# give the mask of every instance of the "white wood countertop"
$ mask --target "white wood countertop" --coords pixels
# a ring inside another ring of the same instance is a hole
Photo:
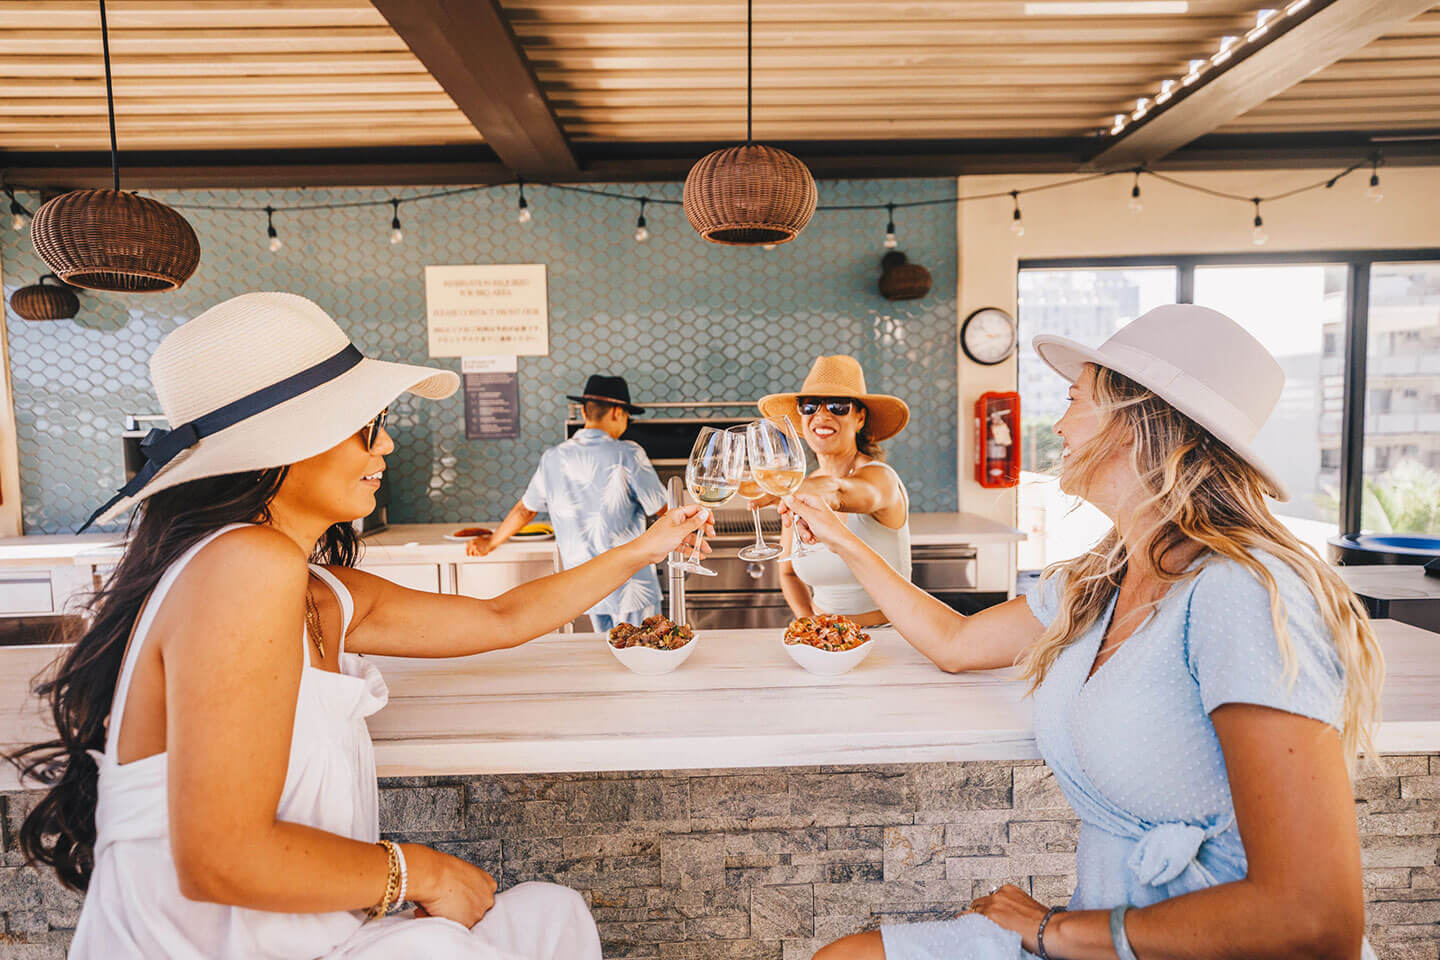
[[[412,563],[509,562],[552,558],[555,553],[554,539],[522,541],[512,539],[485,558],[467,557],[464,543],[444,540],[444,535],[466,526],[482,525],[493,530],[501,524],[496,522],[429,524],[396,524],[365,538],[363,560],[378,563]],[[0,538],[0,566],[31,566],[42,567],[115,563],[124,544],[119,534],[89,534],[81,536],[45,535]],[[972,513],[914,513],[910,519],[913,545],[1002,543],[1023,540],[1025,535],[1018,530]]]
[[[702,768],[1034,758],[1038,756],[1032,734],[1030,705],[1010,670],[947,676],[888,629],[873,631],[878,648],[853,672],[836,678],[813,677],[788,660],[775,630],[713,631],[696,638],[700,645],[681,669],[661,677],[640,677],[620,666],[598,634],[548,635],[516,649],[452,660],[374,659],[390,683],[391,703],[370,721],[380,776]],[[1440,636],[1392,620],[1376,621],[1388,667],[1378,745],[1383,752],[1432,752],[1440,749]],[[28,680],[57,654],[57,647],[0,648],[0,745],[40,738],[44,731],[43,716],[27,693]],[[14,789],[14,774],[8,767],[0,775],[0,789]]]

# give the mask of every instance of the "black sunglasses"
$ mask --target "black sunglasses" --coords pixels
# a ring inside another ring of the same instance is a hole
[[[801,416],[810,416],[816,413],[823,404],[830,414],[837,416],[845,416],[851,412],[852,406],[857,407],[861,406],[858,402],[848,398],[821,398],[806,397],[797,399],[797,405]]]
[[[376,415],[361,431],[364,435],[367,451],[373,450],[380,434],[385,427],[388,415],[388,407]]]

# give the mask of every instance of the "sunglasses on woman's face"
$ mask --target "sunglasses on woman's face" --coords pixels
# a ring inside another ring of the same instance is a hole
[[[846,416],[851,412],[852,406],[859,406],[856,402],[847,398],[834,398],[828,399],[807,397],[797,399],[798,409],[802,416],[810,416],[816,413],[822,405],[834,416]]]
[[[384,430],[388,414],[388,407],[378,414],[360,431],[365,440],[367,451],[373,451],[380,434]]]

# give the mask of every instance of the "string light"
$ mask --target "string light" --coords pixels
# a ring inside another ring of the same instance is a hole
[[[274,207],[266,205],[265,210],[267,218],[267,235],[269,239],[268,246],[270,252],[277,252],[283,247],[283,243],[279,237],[273,222]]]
[[[5,186],[4,191],[9,198],[9,212],[11,216],[11,227],[18,232],[24,230],[29,212],[18,200],[15,196],[12,188]]]
[[[1010,229],[1017,239],[1024,235],[1025,229],[1018,200],[1019,195],[1019,191],[1011,190],[1010,194],[1013,204],[1012,220]]]
[[[1141,198],[1141,189],[1139,184],[1140,176],[1140,170],[1136,169],[1135,174],[1134,183],[1131,190],[1128,208],[1132,214],[1139,214],[1143,209],[1143,204]]]
[[[1265,231],[1263,219],[1260,212],[1261,198],[1251,198],[1254,205],[1254,214],[1252,236],[1252,242],[1257,246],[1263,246],[1268,240],[1268,233]]]
[[[1149,98],[1141,97],[1137,99],[1135,110],[1132,115],[1134,120],[1139,121],[1147,114],[1151,102]]]
[[[887,203],[886,207],[888,217],[885,235],[883,241],[883,247],[886,249],[893,249],[897,246],[896,229],[894,221],[894,203]]]
[[[403,241],[403,234],[398,214],[400,200],[392,198],[391,202],[393,212],[389,237],[389,242],[393,245],[397,245]]]
[[[766,251],[771,251],[777,248],[777,244],[772,243],[762,244],[762,249]]]
[[[518,192],[517,215],[516,219],[518,223],[523,224],[531,222],[532,216],[524,191],[524,183],[523,179],[517,179]]]
[[[1375,202],[1380,202],[1383,198],[1378,172],[1379,160],[1372,161],[1372,172],[1370,176],[1366,195],[1369,199]]]
[[[645,243],[650,237],[650,233],[648,229],[645,214],[645,206],[647,202],[647,198],[640,198],[640,210],[633,236],[636,243]]]
[[[1162,82],[1161,89],[1155,98],[1157,105],[1163,104],[1169,100],[1173,95],[1174,89],[1178,82],[1173,79],[1167,79]]]

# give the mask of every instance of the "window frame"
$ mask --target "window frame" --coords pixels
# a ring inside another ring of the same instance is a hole
[[[1347,273],[1347,294],[1341,343],[1342,401],[1340,464],[1341,489],[1339,527],[1342,536],[1357,536],[1361,531],[1364,434],[1371,268],[1377,264],[1429,261],[1440,263],[1440,247],[1375,249],[1337,249],[1232,253],[1151,255],[1097,257],[1021,258],[1016,268],[1016,293],[1018,298],[1020,273],[1029,270],[1098,269],[1134,267],[1170,267],[1176,269],[1176,303],[1194,303],[1194,275],[1197,267],[1222,266],[1319,265],[1345,266]]]

